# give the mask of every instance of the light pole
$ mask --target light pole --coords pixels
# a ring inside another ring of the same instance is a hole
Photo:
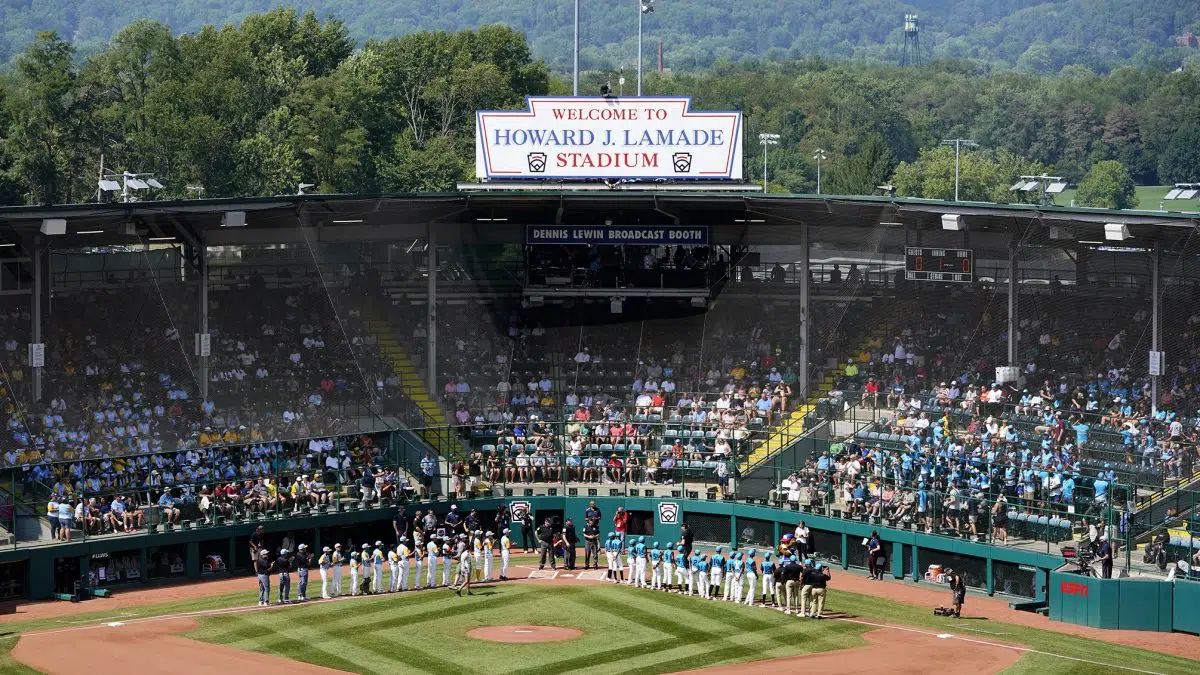
[[[758,137],[761,145],[763,146],[763,192],[766,193],[768,189],[767,158],[768,150],[768,146],[779,144],[780,135],[772,133],[760,133]]]
[[[818,147],[813,157],[817,162],[817,188],[816,193],[821,195],[821,162],[827,158],[826,152],[822,149]]]
[[[639,7],[638,24],[637,53],[638,57],[637,68],[637,97],[642,95],[643,43],[643,16],[654,12],[653,0],[638,0]]]
[[[960,171],[960,163],[961,147],[973,148],[979,146],[975,141],[967,139],[950,139],[941,141],[943,144],[954,145],[955,149],[955,190],[954,201],[959,202]]]
[[[580,0],[575,0],[574,5],[574,32],[573,55],[573,95],[577,97],[579,94],[579,28],[580,6]]]

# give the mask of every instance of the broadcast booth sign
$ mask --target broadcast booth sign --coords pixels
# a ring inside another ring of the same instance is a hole
[[[690,111],[690,98],[529,97],[526,111],[477,111],[476,154],[476,175],[482,179],[683,179],[738,180],[742,179],[742,117],[740,112]]]
[[[569,226],[544,226],[528,225],[526,229],[526,244],[533,245],[647,245],[653,246],[672,245],[707,245],[709,231],[707,226]]]

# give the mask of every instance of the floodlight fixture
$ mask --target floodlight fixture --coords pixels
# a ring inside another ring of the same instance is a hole
[[[1193,198],[1200,194],[1200,189],[1189,189],[1180,193],[1177,199],[1184,199],[1184,200]]]
[[[1163,198],[1167,200],[1172,200],[1177,199],[1184,190],[1180,188],[1172,188]]]
[[[162,189],[165,187],[160,182],[153,178],[148,178],[145,182],[150,188],[157,189]]]
[[[890,197],[895,197],[897,188],[894,185],[886,184],[884,185],[879,185],[875,188],[881,191],[886,195]]]
[[[315,184],[301,182],[298,184],[297,189],[296,195],[305,195],[307,190],[315,187]]]
[[[1192,199],[1200,195],[1200,183],[1176,183],[1172,189],[1164,196],[1164,200],[1187,200]]]
[[[98,186],[102,191],[113,192],[117,192],[121,191],[121,186],[117,181],[106,179],[102,179],[98,181]]]
[[[130,191],[137,191],[151,189],[161,189],[165,186],[149,173],[137,173],[126,171],[120,172],[104,172],[98,183],[99,191],[117,192],[121,193],[120,201],[124,203],[136,201],[138,197]]]
[[[1046,191],[1049,194],[1060,194],[1067,188],[1068,183],[1059,181],[1061,182],[1054,182],[1047,186]]]
[[[129,189],[142,190],[149,189],[149,184],[141,179],[131,177],[126,180],[126,184]]]
[[[1026,183],[1027,182],[1023,180],[1019,180],[1010,187],[1009,190],[1014,192],[1023,190]]]

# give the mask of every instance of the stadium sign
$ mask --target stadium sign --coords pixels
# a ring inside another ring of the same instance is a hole
[[[583,97],[529,97],[526,111],[477,111],[476,174],[480,179],[711,179],[738,180],[742,178],[742,115],[735,111],[690,111],[690,97],[649,98]]]
[[[621,245],[625,244],[658,246],[665,245],[706,245],[708,241],[708,228],[704,226],[643,227],[625,226],[593,226],[589,227],[547,226],[535,226],[531,225],[526,227],[526,243],[532,245],[544,244],[573,245]]]
[[[657,509],[660,523],[666,525],[673,525],[679,522],[680,509],[678,504],[674,502],[660,502]]]

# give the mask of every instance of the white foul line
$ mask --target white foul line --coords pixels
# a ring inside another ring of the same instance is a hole
[[[972,643],[999,648],[1005,648],[1028,653],[1033,653],[1078,662],[1118,669],[1150,675],[1167,675],[1158,672],[1075,657],[1061,655],[1025,647],[995,643],[967,637],[944,634],[932,633],[913,628],[869,622],[856,619],[844,618],[837,618],[842,621],[879,628],[886,628],[910,632],[933,637],[956,639]]]

